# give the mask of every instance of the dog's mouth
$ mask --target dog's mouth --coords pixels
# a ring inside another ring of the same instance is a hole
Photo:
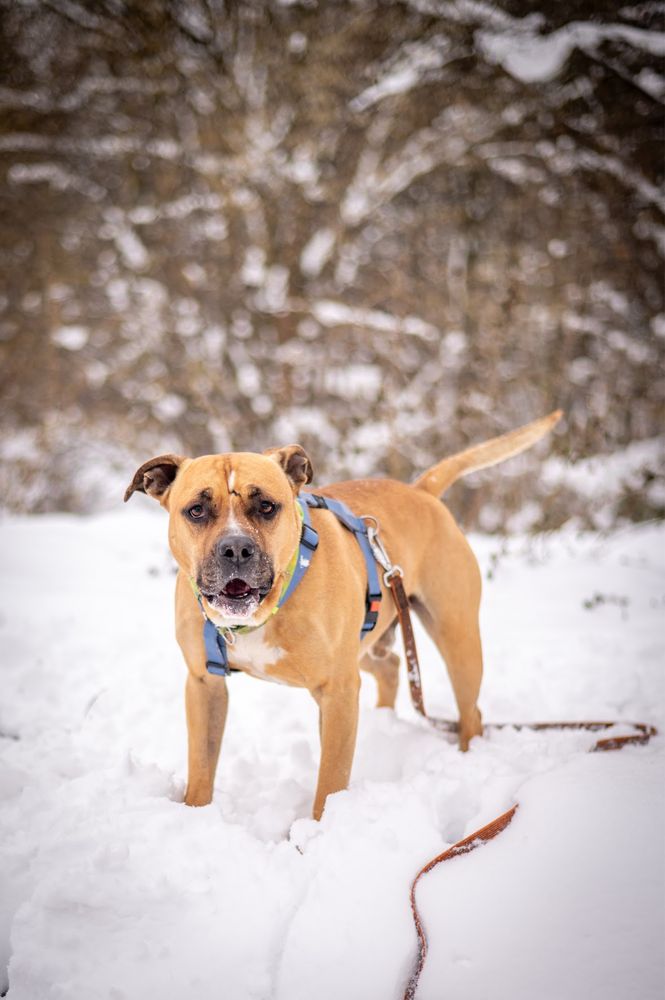
[[[236,600],[246,600],[254,596],[258,597],[259,592],[257,588],[252,588],[248,582],[240,578],[235,578],[230,580],[221,592],[224,597]]]
[[[209,605],[227,618],[248,618],[254,613],[271,588],[270,586],[260,587],[253,586],[243,578],[236,577],[229,580],[219,592],[213,593],[201,590],[202,595]]]

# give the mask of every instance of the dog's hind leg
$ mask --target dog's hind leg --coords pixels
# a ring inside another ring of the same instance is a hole
[[[469,631],[437,627],[429,627],[425,626],[445,661],[459,712],[459,745],[461,750],[466,751],[473,736],[482,735],[482,718],[477,705],[482,677],[482,650],[477,626]]]
[[[482,734],[481,715],[477,705],[483,672],[482,650],[478,618],[481,584],[476,558],[460,532],[439,560],[434,550],[421,583],[421,592],[414,601],[414,607],[428,633],[433,640],[446,664],[459,712],[459,745],[462,750],[466,750],[472,737]]]
[[[373,655],[373,651],[368,651],[360,661],[360,668],[374,676],[377,684],[377,708],[387,707],[394,710],[399,680],[400,659],[397,653],[393,651],[387,653],[381,658],[377,658]]]
[[[395,635],[396,621],[374,644],[362,657],[359,664],[361,669],[373,675],[376,681],[378,690],[377,707],[386,707],[394,709],[399,680],[400,657],[392,648]]]

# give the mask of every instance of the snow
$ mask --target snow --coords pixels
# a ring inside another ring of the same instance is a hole
[[[350,399],[361,398],[376,400],[381,390],[383,378],[379,365],[363,364],[352,364],[344,366],[326,368],[323,379],[326,390],[341,397]]]
[[[662,101],[665,97],[665,78],[648,68],[643,68],[636,77],[636,82],[639,87],[652,97]]]
[[[515,158],[498,158],[488,159],[488,166],[493,170],[515,184],[536,183],[542,183],[545,179],[545,175],[543,171],[524,162],[523,160]]]
[[[10,1000],[230,997],[234,1000],[400,1000],[417,948],[408,899],[410,882],[425,861],[519,801],[512,825],[493,843],[433,870],[419,885],[418,901],[430,945],[417,1000],[451,997],[565,1000],[654,1000],[662,995],[663,900],[664,738],[616,753],[589,755],[592,733],[497,730],[476,741],[466,756],[414,715],[403,683],[396,712],[373,709],[373,681],[363,679],[359,740],[350,789],[331,797],[321,824],[309,819],[318,759],[316,710],[307,693],[240,676],[230,679],[231,702],[214,803],[205,809],[187,809],[181,802],[185,779],[184,668],[172,634],[173,571],[163,513],[140,497],[134,505],[92,518],[53,515],[0,520],[3,585],[0,637],[4,654],[0,714],[0,950],[9,961]],[[531,539],[472,538],[486,578],[482,616],[487,671],[481,701],[487,721],[604,717],[664,724],[662,611],[665,606],[664,527],[645,524],[605,538],[568,532]],[[426,704],[435,716],[453,713],[449,684],[429,642],[418,632]]]
[[[441,996],[436,987],[444,981],[449,995],[475,998],[486,995],[478,984],[492,983],[492,1000],[511,1000],[515,997],[537,997],[541,1000],[559,1000],[563,997],[655,997],[662,995],[663,975],[662,959],[649,960],[640,968],[644,956],[662,955],[663,922],[644,918],[663,911],[662,883],[651,875],[662,868],[662,845],[655,836],[644,836],[652,821],[654,807],[648,799],[663,773],[654,758],[637,762],[633,753],[619,754],[609,763],[598,754],[583,756],[527,783],[520,790],[520,807],[512,824],[488,850],[479,850],[473,858],[477,868],[477,893],[469,894],[464,861],[449,863],[432,872],[422,883],[420,906],[435,907],[442,895],[460,902],[448,911],[436,929],[446,941],[447,960],[435,947],[422,976],[419,1000]],[[609,880],[606,874],[611,855],[604,830],[609,830],[611,842],[626,845]],[[539,947],[534,953],[519,931],[530,926],[537,928]],[[607,912],[612,912],[615,926],[610,952],[606,935],[597,931],[608,926]],[[479,935],[486,942],[481,954],[474,954],[468,942]],[[506,916],[506,903],[520,914],[520,930]],[[639,954],[635,948],[635,929],[639,926],[643,936]],[[575,816],[574,823],[561,823],[561,816]],[[519,857],[519,879],[513,866],[516,853]],[[518,961],[506,961],[506,956],[518,954]],[[617,787],[621,786],[621,802],[617,801]],[[663,806],[661,785],[658,806]]]
[[[550,491],[565,485],[591,501],[597,514],[603,507],[614,508],[617,503],[617,497],[625,494],[626,489],[645,490],[648,496],[653,490],[652,502],[659,502],[660,498],[656,491],[662,492],[662,487],[654,473],[662,467],[665,456],[665,446],[660,437],[633,442],[624,449],[607,455],[597,455],[572,463],[551,455],[542,466],[542,480]],[[582,376],[581,365],[577,365],[577,377]],[[645,476],[645,472],[649,472],[650,476]]]
[[[264,311],[278,313],[287,309],[287,301],[289,281],[289,272],[287,267],[278,264],[274,264],[266,269],[263,286],[256,297],[257,306]]]
[[[168,393],[151,404],[151,409],[161,420],[166,421],[175,420],[183,414],[187,407],[187,402],[183,397],[173,393]]]
[[[54,137],[25,132],[19,133],[8,133],[0,137],[0,151],[36,151],[45,150],[67,154],[82,154],[103,159],[135,153],[172,161],[183,155],[183,147],[172,139],[159,139],[146,142],[127,136],[109,134],[90,139],[70,139],[66,137]],[[206,160],[201,156],[201,170]],[[214,170],[214,163],[211,159],[209,166]]]
[[[657,56],[665,55],[665,33],[645,30],[621,24],[595,24],[591,22],[570,22],[557,30],[546,34],[537,33],[540,23],[537,17],[530,16],[521,21],[514,19],[507,30],[479,30],[475,36],[476,43],[489,61],[501,64],[510,75],[526,83],[531,83],[551,80],[559,74],[576,47],[596,56],[596,51],[604,42],[617,40]]]
[[[127,217],[133,225],[150,225],[160,218],[182,220],[197,212],[214,213],[224,206],[224,199],[218,194],[189,193],[171,201],[165,201],[158,204],[144,204],[136,206],[127,213]]]
[[[319,441],[321,445],[330,449],[336,448],[339,444],[339,433],[320,408],[297,406],[281,410],[274,424],[274,439],[284,441],[298,441],[303,434],[310,434]]]
[[[399,317],[380,310],[351,307],[343,303],[332,300],[320,300],[314,302],[311,310],[314,317],[324,326],[333,327],[343,325],[361,326],[381,332],[397,332],[430,340],[439,335],[436,327],[416,316]]]
[[[303,249],[300,258],[300,266],[302,273],[309,277],[315,277],[320,273],[333,251],[336,238],[335,231],[327,226],[314,232]]]
[[[259,287],[263,282],[265,278],[265,252],[261,247],[255,246],[251,246],[247,249],[242,270],[242,279],[245,285],[252,287]]]
[[[74,351],[79,350],[87,344],[89,339],[89,333],[88,329],[82,326],[74,325],[68,325],[54,329],[51,333],[51,339],[60,346],[68,350]]]
[[[149,80],[144,77],[123,77],[93,76],[83,77],[74,88],[69,88],[63,93],[55,94],[47,86],[37,90],[25,90],[0,87],[0,104],[6,107],[15,108],[28,107],[44,113],[75,110],[87,103],[95,96],[101,94],[128,93],[148,95],[148,94],[173,93],[174,85],[173,80]]]
[[[525,157],[539,157],[547,168],[557,175],[568,176],[580,169],[593,173],[609,174],[646,203],[665,209],[665,199],[660,188],[646,179],[639,171],[632,169],[618,157],[605,154],[575,144],[569,136],[560,136],[556,144],[549,141],[539,141],[531,146],[517,142],[485,142],[477,145],[477,151],[487,162],[488,167],[516,183],[542,183],[545,177],[540,167],[522,162]],[[347,194],[347,201],[350,197],[361,199],[360,180]],[[357,200],[358,218],[362,217],[369,203],[366,196],[364,201]],[[449,143],[448,153],[452,153],[452,147]],[[352,210],[356,213],[356,201]]]
[[[252,398],[260,392],[262,384],[261,373],[258,367],[249,362],[236,366],[236,379],[239,390],[245,397]]]
[[[100,231],[100,235],[104,238],[108,238],[113,240],[121,256],[126,267],[131,270],[138,271],[145,269],[149,262],[149,255],[146,248],[136,233],[126,222],[121,211],[117,209],[110,209],[105,214],[105,222]]]
[[[7,173],[7,178],[11,184],[48,183],[54,190],[65,191],[72,189],[96,201],[102,200],[106,193],[105,189],[86,178],[65,169],[61,165],[50,163],[34,163],[30,164],[15,164],[10,167]]]
[[[377,82],[352,99],[349,106],[353,112],[362,112],[375,105],[386,97],[405,93],[423,82],[424,77],[429,78],[433,72],[441,69],[446,63],[450,48],[449,39],[444,35],[437,35],[424,42],[412,42],[402,45],[397,55],[390,58],[385,66],[376,69],[372,75],[377,77]]]

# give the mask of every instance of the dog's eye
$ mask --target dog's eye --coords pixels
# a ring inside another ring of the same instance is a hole
[[[205,507],[201,504],[194,504],[188,509],[187,513],[189,518],[193,520],[201,520],[205,515]]]
[[[277,504],[271,501],[267,500],[261,500],[259,504],[259,511],[263,516],[268,518],[274,516],[277,510]]]

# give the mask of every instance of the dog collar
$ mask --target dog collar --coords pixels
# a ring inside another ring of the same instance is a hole
[[[204,607],[201,593],[194,579],[189,576],[189,581],[201,609],[204,619],[203,635],[206,652],[206,669],[212,674],[226,676],[235,669],[229,665],[227,645],[233,645],[236,635],[251,632],[264,626],[280,609],[295,590],[310,564],[312,556],[318,545],[318,535],[311,525],[311,521],[307,507],[298,500],[297,505],[302,523],[301,538],[287,569],[285,579],[278,602],[268,618],[259,625],[217,626],[207,615]]]

